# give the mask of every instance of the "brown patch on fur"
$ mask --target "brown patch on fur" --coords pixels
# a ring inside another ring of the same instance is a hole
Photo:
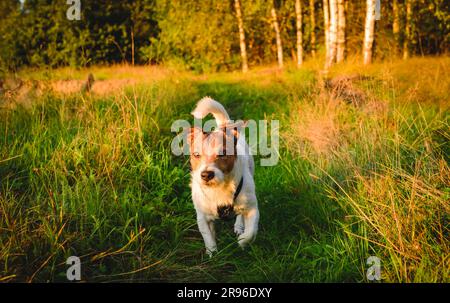
[[[235,161],[237,156],[236,145],[236,136],[231,134],[224,129],[222,132],[203,133],[201,129],[193,127],[189,130],[188,139],[190,150],[190,161],[192,170],[196,170],[201,165],[202,161],[208,164],[213,163],[225,174],[229,173],[233,170]],[[233,150],[231,154],[227,152],[227,146],[231,146],[231,143],[233,147]]]
[[[236,159],[236,155],[223,155],[219,157],[216,157],[215,161],[216,165],[224,174],[228,174],[229,173],[233,170],[235,161]]]

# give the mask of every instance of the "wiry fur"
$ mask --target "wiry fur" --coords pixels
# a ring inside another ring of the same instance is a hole
[[[191,164],[194,160],[196,164],[191,174],[191,179],[192,197],[197,214],[198,227],[203,237],[208,254],[218,250],[215,239],[214,220],[218,219],[218,208],[222,206],[233,206],[234,210],[237,215],[234,230],[238,237],[238,244],[243,247],[254,239],[258,230],[259,213],[255,191],[255,186],[253,178],[254,170],[254,164],[252,156],[248,153],[248,147],[244,139],[240,140],[238,133],[235,134],[238,138],[236,148],[238,152],[234,159],[234,164],[231,171],[225,173],[219,169],[215,162],[205,155],[207,152],[215,153],[214,146],[207,143],[214,140],[203,140],[201,149],[205,154],[194,159],[192,154],[195,152],[191,143]],[[220,127],[225,127],[229,121],[229,115],[221,104],[210,98],[204,98],[198,102],[196,109],[192,112],[196,118],[204,118],[207,114],[212,113]],[[201,178],[202,171],[211,171],[215,172],[215,177],[211,181],[207,182]],[[242,188],[235,201],[234,194],[242,177],[243,177],[243,182]],[[223,129],[218,129],[209,134],[209,136],[216,136],[223,135]],[[197,136],[201,136],[202,132],[197,132]],[[191,133],[195,136],[195,131]]]

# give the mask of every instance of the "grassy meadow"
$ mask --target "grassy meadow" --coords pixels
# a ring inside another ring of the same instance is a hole
[[[329,75],[330,81],[323,81],[318,61],[310,61],[300,70],[290,67],[282,72],[270,67],[256,69],[246,74],[237,73],[195,74],[162,67],[97,67],[89,69],[24,70],[18,76],[41,87],[25,94],[0,97],[0,282],[66,282],[66,259],[74,254],[82,259],[82,281],[93,282],[118,281],[123,282],[159,281],[176,282],[366,282],[367,257],[380,257],[382,282],[449,282],[450,144],[450,58],[440,57],[378,63],[365,67],[353,61],[333,67]],[[223,103],[232,118],[280,120],[280,161],[273,167],[257,166],[255,179],[261,215],[260,228],[256,241],[244,251],[238,247],[231,222],[217,222],[219,253],[210,258],[205,254],[203,241],[196,225],[195,213],[190,196],[188,157],[173,157],[169,146],[174,135],[169,129],[175,119],[192,119],[190,113],[197,101],[207,95]],[[92,93],[58,91],[50,88],[75,80],[83,81],[91,71],[96,79]]]

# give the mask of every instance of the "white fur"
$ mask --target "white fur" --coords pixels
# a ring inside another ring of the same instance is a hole
[[[258,230],[259,214],[253,176],[254,172],[254,162],[252,157],[248,151],[249,149],[244,139],[237,142],[237,157],[232,171],[226,176],[216,167],[206,167],[206,163],[202,163],[199,168],[191,173],[192,181],[191,179],[192,197],[197,215],[197,220],[199,229],[203,237],[208,254],[212,254],[217,248],[213,221],[218,218],[217,207],[224,204],[234,204],[234,209],[238,215],[233,229],[238,236],[238,242],[241,247],[244,247],[254,239]],[[216,119],[217,124],[224,126],[229,120],[228,114],[221,104],[209,98],[202,98],[193,113],[196,118],[202,118],[211,112]],[[215,176],[213,185],[205,185],[201,178],[200,173],[207,168],[215,172]],[[243,186],[237,198],[233,202],[234,194],[242,177],[243,177]]]

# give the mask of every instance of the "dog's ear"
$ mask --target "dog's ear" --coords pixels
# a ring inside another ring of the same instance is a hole
[[[235,148],[236,148],[238,141],[242,131],[246,131],[245,130],[246,125],[247,127],[248,121],[244,121],[240,120],[233,123],[228,124],[225,126],[224,133],[225,131],[227,137],[233,140],[233,144],[234,152],[236,152]],[[231,152],[228,149],[232,147],[230,146],[231,147],[227,147],[227,152],[227,153]]]
[[[229,126],[232,127],[232,133],[236,139],[238,139],[242,130],[243,132],[245,128],[248,125],[248,121],[244,121],[240,120],[235,123]]]

